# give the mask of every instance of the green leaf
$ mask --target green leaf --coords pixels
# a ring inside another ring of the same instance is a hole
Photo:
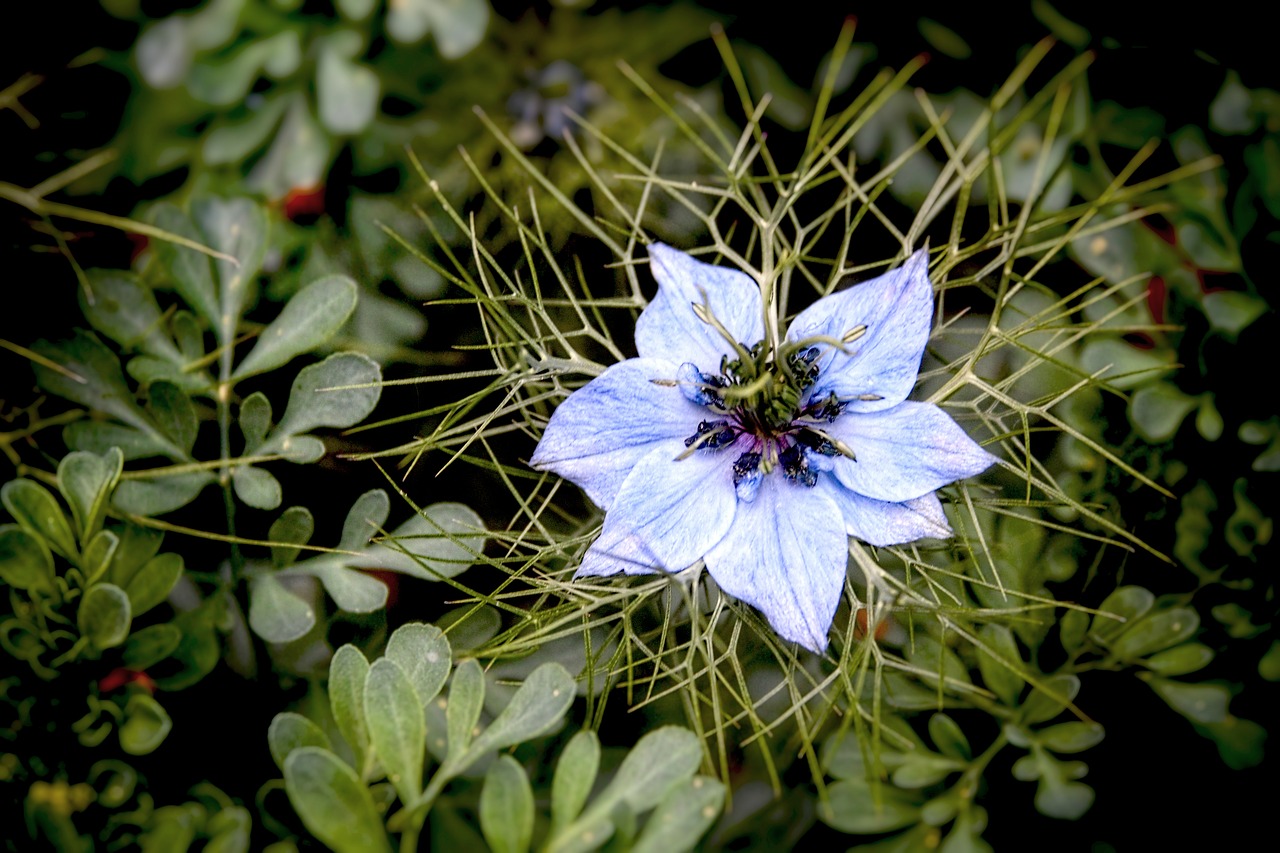
[[[254,392],[241,404],[238,420],[241,431],[245,438],[245,453],[254,453],[264,440],[271,426],[272,408],[266,396],[261,392]]]
[[[1229,715],[1221,721],[1197,726],[1198,730],[1215,741],[1222,759],[1227,766],[1235,770],[1239,770],[1257,766],[1262,763],[1264,756],[1264,744],[1267,738],[1267,729],[1250,720]]]
[[[1199,626],[1199,615],[1191,608],[1175,607],[1148,615],[1132,625],[1110,644],[1110,650],[1120,660],[1135,660],[1178,644],[1194,635]]]
[[[454,671],[446,710],[448,754],[451,759],[459,760],[469,747],[484,704],[485,687],[484,676],[479,664],[474,659],[461,662]]]
[[[527,741],[548,732],[558,724],[571,704],[575,695],[573,678],[559,663],[546,663],[535,669],[516,692],[507,706],[473,742],[460,769],[464,769],[489,752]]]
[[[81,543],[91,539],[101,526],[111,493],[122,471],[123,457],[119,450],[113,448],[101,456],[81,451],[72,452],[63,457],[58,466],[58,487],[70,508]]]
[[[128,584],[137,572],[158,553],[164,538],[164,533],[158,530],[129,522],[110,528],[117,536],[119,543],[107,579],[118,586],[127,589]]]
[[[904,789],[924,788],[939,783],[954,772],[964,769],[965,763],[926,752],[905,753],[901,764],[892,771],[891,778],[894,786]]]
[[[1082,347],[1079,362],[1079,370],[1089,374],[1101,374],[1107,385],[1118,390],[1125,390],[1137,387],[1171,372],[1175,366],[1169,351],[1162,349],[1142,350],[1118,338],[1100,337],[1090,340]]]
[[[210,257],[204,254],[168,241],[156,241],[155,250],[161,263],[168,271],[174,287],[185,302],[213,328],[217,329],[220,315],[217,292]],[[151,219],[154,225],[166,231],[203,244],[206,239],[199,231],[189,216],[179,208],[169,203],[160,203],[152,209]]]
[[[123,271],[94,269],[87,272],[88,287],[79,289],[80,307],[85,317],[94,328],[127,350],[138,350],[174,362],[181,363],[181,356],[171,339],[165,334],[162,313],[151,289],[142,283],[136,275]]]
[[[1214,656],[1213,649],[1199,643],[1185,643],[1152,655],[1147,659],[1146,664],[1152,671],[1164,676],[1179,676],[1200,670],[1211,662]]]
[[[89,541],[85,547],[81,567],[84,577],[84,585],[88,586],[96,582],[101,576],[105,575],[113,558],[119,543],[118,537],[112,532],[108,530],[99,530]]]
[[[1198,405],[1197,399],[1185,394],[1170,382],[1157,382],[1138,389],[1133,396],[1129,410],[1130,419],[1141,436],[1151,442],[1163,442],[1172,439],[1185,419]]]
[[[321,581],[326,591],[343,611],[355,613],[369,613],[383,608],[387,602],[388,588],[382,581],[359,571],[330,563],[326,564],[321,562],[313,565],[303,564],[294,570],[311,574]]]
[[[359,649],[346,643],[338,649],[330,663],[328,691],[331,711],[340,733],[356,754],[358,761],[367,752],[369,743],[367,727],[364,714],[364,692],[369,668],[369,664]]]
[[[267,736],[270,753],[277,766],[283,771],[288,756],[296,749],[308,746],[331,750],[330,741],[321,728],[305,716],[292,712],[281,712],[274,717],[269,727]]]
[[[239,263],[218,259],[212,261],[217,284],[218,313],[211,321],[220,346],[231,346],[250,290],[262,265],[265,254],[268,223],[264,208],[247,198],[224,199],[208,197],[194,200],[191,205],[192,217],[209,247],[235,258]]]
[[[564,748],[557,763],[551,789],[551,834],[556,835],[577,818],[586,802],[597,776],[601,752],[599,739],[594,731],[587,729],[576,733]]]
[[[1146,679],[1149,684],[1171,708],[1194,722],[1202,724],[1220,723],[1228,718],[1228,707],[1231,696],[1229,690],[1221,684],[1213,683],[1189,684],[1162,678],[1153,677]]]
[[[241,121],[221,124],[209,131],[204,137],[202,156],[207,165],[237,164],[241,163],[267,142],[272,132],[276,129],[289,102],[286,96],[267,97],[248,117]]]
[[[437,696],[449,675],[451,664],[451,652],[449,642],[437,626],[420,623],[408,623],[395,630],[388,643],[386,651],[387,658],[398,663],[405,672],[424,706]]]
[[[347,320],[356,307],[358,287],[347,276],[333,275],[318,280],[305,287],[288,301],[278,317],[263,331],[254,347],[234,371],[233,379],[238,381],[282,366],[301,354],[314,350],[331,338]]]
[[[290,443],[292,437],[320,427],[346,428],[360,422],[372,411],[380,396],[381,371],[376,362],[366,356],[355,353],[337,353],[316,364],[304,368],[295,379],[284,416],[257,453],[280,453],[295,459],[299,456]]]
[[[135,670],[146,670],[175,652],[182,640],[182,632],[172,623],[163,623],[144,628],[130,634],[122,650],[122,663],[127,668]]]
[[[1070,608],[1062,617],[1059,622],[1060,639],[1065,650],[1069,652],[1074,652],[1083,646],[1089,623],[1089,615],[1084,611]]]
[[[135,57],[139,72],[145,82],[154,89],[162,90],[176,87],[186,79],[194,54],[194,46],[188,30],[188,21],[181,15],[173,15],[145,27],[135,44]]]
[[[1243,86],[1238,75],[1233,71],[1229,71],[1221,89],[1210,106],[1210,126],[1218,132],[1227,135],[1248,134],[1256,127],[1257,119],[1251,112],[1252,97],[1250,91]]]
[[[168,455],[177,449],[169,442],[162,438],[158,432],[143,432],[133,428],[110,422],[90,421],[77,421],[66,426],[63,431],[63,439],[69,448],[101,455],[113,447],[119,448],[125,461]]]
[[[354,135],[362,132],[373,122],[379,102],[379,79],[372,69],[361,63],[352,61],[331,49],[322,49],[317,66],[316,89],[319,115],[322,123],[333,133],[341,135]]]
[[[179,672],[156,677],[157,684],[164,690],[172,691],[184,689],[198,682],[214,669],[222,657],[222,648],[218,636],[216,625],[221,623],[227,600],[217,595],[213,595],[202,602],[194,609],[177,614],[170,624],[178,628],[182,637],[180,643],[171,656],[180,666]]]
[[[197,436],[198,424],[196,412],[191,400],[179,387],[169,382],[159,381],[151,384],[148,390],[148,412],[162,433],[184,454],[190,454]]]
[[[827,788],[827,800],[818,804],[818,815],[825,823],[842,832],[862,834],[873,834],[891,831],[915,824],[920,820],[920,808],[908,800],[902,792],[884,785],[874,794],[864,780],[846,779],[835,782]]]
[[[1280,681],[1280,640],[1276,640],[1259,661],[1258,668],[1259,673],[1265,680],[1273,682]]]
[[[293,506],[286,509],[271,525],[268,535],[269,541],[283,543],[293,543],[298,546],[304,545],[309,542],[314,531],[314,518],[310,510],[302,506]],[[300,548],[281,545],[271,547],[272,563],[277,568],[283,568],[292,564],[300,552]]]
[[[167,514],[190,503],[206,485],[215,482],[214,474],[204,471],[162,476],[151,479],[132,479],[121,482],[116,488],[113,499],[114,506],[124,512],[151,517]]]
[[[610,783],[594,800],[588,810],[591,815],[608,816],[616,803],[624,803],[634,813],[640,813],[656,806],[673,786],[691,778],[701,764],[702,747],[698,737],[688,730],[677,726],[663,726],[648,733],[639,740],[623,761]]]
[[[113,648],[124,642],[128,635],[132,617],[128,595],[118,587],[104,583],[93,586],[85,592],[77,612],[77,624],[81,635],[86,637],[99,649]]]
[[[4,483],[0,490],[0,502],[19,525],[30,533],[40,537],[52,550],[65,558],[74,559],[79,553],[74,535],[56,499],[46,488],[28,479],[15,479]]]
[[[336,853],[391,853],[382,823],[368,790],[350,768],[331,753],[316,746],[305,746],[294,750],[285,761],[284,772],[287,794],[296,811],[309,831]]]
[[[649,819],[632,849],[632,853],[683,853],[694,848],[698,841],[721,813],[725,797],[725,786],[718,780],[704,776],[696,776],[686,782],[679,782],[669,790]]]
[[[393,661],[385,658],[374,661],[370,668],[366,680],[364,696],[364,713],[371,742],[390,781],[405,804],[415,803],[421,792],[425,745],[425,720],[422,705],[411,683],[401,667]]]
[[[150,694],[134,693],[129,699],[124,710],[124,721],[120,724],[118,736],[121,747],[127,754],[140,756],[149,754],[159,747],[172,728],[172,720],[162,706]]]
[[[361,21],[369,15],[377,4],[377,0],[337,0],[336,5],[340,13],[346,18],[353,21]]]
[[[931,716],[928,725],[930,737],[941,753],[952,758],[962,761],[968,761],[972,756],[971,748],[963,731],[953,719],[944,713],[939,712]]]
[[[274,475],[264,469],[248,465],[239,465],[232,470],[232,482],[236,496],[245,504],[258,509],[271,510],[279,507],[282,501],[282,486]]]
[[[533,794],[527,775],[519,763],[509,755],[502,755],[490,768],[486,775],[479,805],[480,828],[493,853],[525,853],[531,845],[534,825],[534,803]],[[454,743],[452,736],[449,745]]]
[[[1022,705],[1021,714],[1022,721],[1029,724],[1047,721],[1057,716],[1065,709],[1067,703],[1073,701],[1080,689],[1080,679],[1073,674],[1060,674],[1044,679],[1041,687],[1034,688]]]
[[[51,593],[55,589],[54,582],[55,571],[52,556],[43,539],[28,532],[18,525],[7,524],[0,527],[0,580],[16,589]]]
[[[1095,792],[1086,784],[1072,781],[1046,782],[1051,777],[1043,777],[1037,791],[1035,802],[1036,809],[1046,816],[1067,820],[1076,820],[1083,816],[1091,806],[1095,798]]]
[[[1094,617],[1090,633],[1094,637],[1104,642],[1125,630],[1151,609],[1155,600],[1155,595],[1145,588],[1134,586],[1122,586],[1113,591],[1099,606],[1100,614]]]
[[[150,560],[130,578],[124,588],[130,600],[134,617],[147,612],[164,601],[177,583],[183,572],[183,559],[179,554],[168,552],[156,556]]]
[[[312,114],[307,95],[299,90],[288,98],[287,112],[266,154],[261,157],[250,173],[246,182],[248,188],[272,198],[281,198],[292,188],[314,188],[322,183],[330,161],[330,140],[328,134]]]
[[[1105,733],[1103,727],[1095,723],[1086,723],[1078,721],[1070,721],[1046,728],[1037,733],[1036,739],[1042,746],[1056,753],[1071,754],[1089,749],[1102,741]]]
[[[1267,311],[1267,303],[1260,298],[1247,293],[1235,291],[1217,291],[1204,295],[1202,303],[1207,317],[1212,327],[1223,332],[1229,340],[1234,340],[1239,334]]]
[[[969,58],[972,54],[972,49],[956,32],[929,18],[922,17],[917,20],[917,25],[921,34],[929,44],[943,54],[953,59],[962,60]]]
[[[374,489],[362,494],[352,506],[345,519],[339,544],[339,550],[354,551],[362,548],[378,533],[385,523],[390,509],[390,502],[386,492],[381,489]]]
[[[985,684],[1007,705],[1015,706],[1021,693],[1024,681],[1018,670],[1024,665],[1011,630],[1005,625],[991,623],[984,626],[978,634],[985,648],[978,648],[978,664]]]
[[[315,624],[315,612],[309,604],[287,590],[275,576],[265,575],[254,580],[251,587],[251,599],[249,613],[249,624],[253,631],[268,642],[283,643],[298,639],[306,634]]]
[[[203,853],[249,853],[252,829],[252,819],[248,810],[240,806],[228,806],[212,816],[206,825],[205,832],[209,839],[203,849]]]
[[[478,514],[462,503],[436,503],[425,508],[398,527],[387,539],[366,549],[361,561],[362,565],[394,571],[428,580],[437,580],[453,577],[473,565],[485,544],[484,525]]]

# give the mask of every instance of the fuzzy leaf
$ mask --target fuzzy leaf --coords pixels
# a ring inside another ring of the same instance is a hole
[[[217,328],[220,313],[210,257],[204,254],[168,241],[156,241],[155,248],[160,261],[168,271],[174,287],[185,302],[212,327]],[[202,243],[206,240],[187,214],[173,204],[161,203],[152,209],[152,223],[158,227],[177,235]]]
[[[19,525],[29,532],[40,537],[55,553],[67,558],[72,558],[79,553],[75,538],[64,514],[56,499],[46,488],[28,479],[16,479],[6,482],[0,489],[0,502]]]
[[[251,600],[249,612],[249,624],[253,631],[268,642],[281,643],[295,640],[305,635],[315,623],[315,613],[310,605],[287,590],[275,576],[265,575],[254,580],[251,589]]]
[[[54,588],[54,566],[51,554],[43,539],[28,532],[18,525],[7,524],[0,527],[0,580],[16,589],[52,592]]]
[[[423,709],[416,692],[402,668],[394,661],[383,658],[373,662],[367,675],[364,696],[364,713],[371,742],[388,777],[404,804],[414,803],[421,792],[426,733]]]
[[[272,524],[269,530],[268,537],[271,542],[292,543],[301,546],[309,542],[314,531],[314,518],[310,510],[301,506],[293,506],[286,509]],[[272,564],[277,568],[283,568],[292,564],[300,552],[300,547],[278,546],[271,546]]]
[[[980,632],[980,639],[990,651],[980,648],[978,652],[978,664],[985,683],[1006,705],[1016,705],[1024,683],[1018,671],[1022,666],[1022,660],[1012,633],[1007,626],[989,622]]]
[[[262,468],[241,464],[232,470],[232,482],[236,496],[244,503],[257,509],[270,510],[278,508],[282,501],[282,486],[274,475]]]
[[[386,657],[398,663],[405,672],[424,706],[437,696],[449,675],[451,667],[451,645],[437,626],[420,623],[408,623],[395,630],[387,644]]]
[[[722,811],[726,789],[719,780],[704,776],[696,776],[686,782],[678,783],[670,789],[650,817],[632,849],[632,853],[682,853],[692,849]]]
[[[171,339],[165,334],[161,311],[152,291],[133,274],[121,271],[96,269],[88,272],[89,288],[79,290],[80,307],[85,317],[95,329],[127,350],[139,350],[173,362],[181,363],[181,356]]]
[[[601,752],[599,739],[594,731],[587,729],[577,732],[563,750],[557,763],[551,789],[551,831],[553,836],[577,818],[586,802],[597,776]]]
[[[1199,615],[1191,608],[1175,607],[1150,614],[1132,624],[1110,644],[1110,648],[1113,654],[1121,660],[1135,660],[1176,645],[1190,638],[1199,628]]]
[[[122,511],[142,516],[152,517],[166,514],[182,507],[193,501],[202,489],[217,478],[205,470],[171,476],[162,476],[151,479],[134,479],[121,482],[114,492],[113,504]]]
[[[179,387],[169,382],[154,382],[148,389],[148,412],[162,433],[184,454],[189,454],[194,445],[197,435],[198,423],[196,412],[191,400]]]
[[[461,503],[436,503],[425,508],[398,527],[387,540],[370,546],[359,562],[364,566],[399,572],[428,580],[438,580],[455,576],[471,566],[482,551],[486,540],[483,522],[475,511]]]
[[[331,753],[317,746],[303,746],[292,751],[285,761],[284,776],[289,799],[308,830],[327,846],[338,853],[391,853],[381,821],[368,790],[350,768]]]
[[[281,453],[291,458],[299,454],[290,444],[291,437],[322,427],[346,428],[360,422],[372,411],[380,396],[381,371],[376,362],[366,356],[354,353],[337,353],[316,364],[304,368],[295,379],[285,413],[258,453]]]
[[[575,695],[573,677],[558,663],[546,663],[534,670],[516,692],[507,706],[471,744],[464,768],[488,752],[521,743],[548,732],[558,724],[571,704]]]
[[[62,459],[58,466],[58,487],[71,509],[80,540],[84,542],[91,538],[101,526],[111,492],[120,476],[123,464],[123,457],[119,450],[113,448],[101,456],[80,451],[70,453]]]
[[[527,774],[518,762],[509,755],[502,755],[490,768],[486,775],[479,805],[480,825],[486,841],[494,853],[525,853],[531,845],[534,825],[534,798]],[[450,738],[451,748],[454,741]]]
[[[299,355],[314,350],[331,338],[346,321],[356,307],[357,291],[355,283],[346,276],[332,275],[320,279],[306,286],[288,301],[279,315],[261,334],[255,346],[234,371],[233,379],[238,380],[276,369]]]
[[[377,74],[363,63],[352,61],[331,49],[322,49],[317,65],[316,90],[320,120],[334,134],[353,135],[363,132],[373,120],[378,109],[380,84]]]
[[[461,759],[470,744],[484,704],[485,686],[484,675],[478,663],[473,659],[460,663],[454,671],[446,709],[448,754],[451,759]]]
[[[134,617],[147,612],[164,601],[177,583],[183,572],[183,560],[180,555],[172,552],[166,552],[151,559],[129,579],[124,588],[130,600]]]
[[[149,754],[159,747],[172,729],[172,720],[162,706],[150,695],[143,693],[134,693],[129,699],[124,710],[124,719],[119,728],[119,741],[122,749],[128,754],[141,756]]]
[[[240,408],[238,420],[241,431],[245,439],[245,453],[254,453],[264,440],[271,426],[272,408],[266,396],[261,392],[255,392],[245,399]]]
[[[81,634],[86,637],[99,649],[113,648],[124,642],[128,635],[132,617],[128,595],[114,584],[97,584],[88,589],[81,600],[77,614],[77,624]]]
[[[339,648],[330,662],[328,691],[331,711],[339,731],[360,760],[369,747],[368,732],[364,714],[364,693],[369,665],[363,654],[354,645],[346,644]]]
[[[172,654],[182,640],[182,632],[171,623],[162,623],[135,631],[130,634],[122,650],[122,661],[125,667],[134,670],[146,670]]]
[[[320,563],[300,570],[317,577],[322,583],[326,591],[343,611],[355,613],[370,613],[385,606],[388,594],[388,587],[379,580],[361,572],[338,565]]]
[[[331,750],[331,745],[329,739],[320,727],[306,717],[294,712],[281,712],[274,717],[269,727],[267,736],[270,753],[277,766],[283,770],[286,759],[297,748],[308,746]]]

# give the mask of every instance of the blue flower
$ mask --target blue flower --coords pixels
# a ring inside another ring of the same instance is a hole
[[[915,383],[933,315],[933,294],[923,249],[898,269],[819,300],[796,317],[781,342],[768,344],[760,288],[740,271],[707,265],[665,245],[653,244],[648,252],[660,290],[638,319],[635,336],[639,357],[615,364],[566,399],[554,413],[530,463],[575,482],[607,513],[601,534],[584,556],[578,577],[680,571],[702,561],[722,590],[761,611],[780,636],[821,653],[845,583],[849,535],[879,547],[952,535],[935,489],[986,470],[995,460],[936,405],[905,400]]]

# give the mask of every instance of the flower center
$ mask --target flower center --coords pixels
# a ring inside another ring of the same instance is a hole
[[[691,363],[682,364],[676,382],[690,401],[705,407],[720,417],[700,421],[696,432],[685,440],[686,455],[699,451],[715,451],[731,445],[739,451],[733,466],[734,487],[741,499],[751,501],[765,476],[777,468],[788,481],[810,488],[817,483],[819,473],[833,468],[835,455],[854,456],[851,450],[826,432],[824,427],[838,418],[846,405],[833,394],[815,397],[809,392],[820,375],[819,347],[790,345],[774,358],[761,342],[750,348],[740,345],[737,358],[723,357],[718,374],[705,373]]]

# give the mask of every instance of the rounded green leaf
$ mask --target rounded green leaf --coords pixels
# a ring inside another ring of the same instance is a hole
[[[387,600],[388,588],[381,580],[353,569],[338,565],[320,563],[305,569],[300,568],[296,571],[305,571],[319,579],[327,592],[342,610],[354,613],[369,613],[383,608]]]
[[[196,440],[198,428],[198,419],[193,403],[186,393],[175,384],[167,381],[156,381],[151,384],[148,390],[148,403],[147,410],[158,427],[173,443],[179,449],[185,453],[190,453]]]
[[[252,828],[252,818],[247,809],[240,806],[227,806],[211,817],[205,826],[205,833],[209,838],[204,847],[202,853],[249,853]]]
[[[306,634],[315,623],[315,613],[310,605],[284,588],[277,578],[268,575],[257,578],[251,586],[251,599],[249,613],[249,624],[253,631],[268,642],[281,643],[298,639]]]
[[[113,505],[122,511],[142,516],[156,516],[166,514],[182,507],[193,501],[205,486],[216,481],[214,475],[205,470],[149,479],[132,479],[121,482],[114,492]]]
[[[238,420],[241,431],[245,438],[246,454],[254,453],[264,440],[271,425],[272,409],[270,402],[262,392],[254,392],[241,403]]]
[[[905,789],[923,788],[940,782],[953,773],[963,769],[964,763],[927,752],[906,753],[901,764],[892,771],[891,779],[895,787]]]
[[[368,733],[364,715],[364,692],[369,666],[362,652],[353,645],[345,644],[337,650],[330,663],[328,690],[331,711],[339,731],[356,754],[357,758],[361,758],[368,747]]]
[[[136,616],[146,612],[163,602],[181,577],[183,570],[183,560],[179,554],[168,552],[155,556],[133,575],[124,588],[131,602],[133,613]]]
[[[580,813],[594,785],[598,771],[601,751],[599,739],[594,731],[588,729],[576,733],[564,748],[557,763],[551,789],[551,814],[553,834],[572,823]]]
[[[120,540],[116,534],[108,530],[99,530],[85,545],[80,565],[85,581],[85,586],[95,582],[106,573],[113,559]]]
[[[888,786],[882,786],[878,796],[872,792],[864,780],[845,779],[834,783],[827,788],[827,800],[818,804],[818,815],[825,823],[842,832],[864,834],[881,833],[903,828],[916,823],[920,820],[920,807],[905,799],[902,793]]]
[[[146,670],[176,651],[182,639],[182,631],[174,625],[167,622],[143,628],[130,634],[122,650],[122,661],[125,667],[134,670]]]
[[[610,813],[614,803],[624,802],[634,813],[640,813],[654,807],[674,784],[690,779],[696,772],[702,760],[702,746],[698,737],[688,730],[677,726],[664,726],[648,733],[640,739],[623,761],[611,782],[591,805],[590,812],[602,811],[606,815]]]
[[[164,332],[161,311],[152,291],[135,275],[125,271],[96,269],[88,271],[88,288],[79,288],[80,307],[86,318],[95,329],[128,350],[141,350],[175,362],[182,361],[177,348]]]
[[[113,648],[124,642],[128,635],[132,617],[129,599],[126,593],[115,585],[103,583],[89,588],[81,600],[77,615],[77,622],[81,635],[86,637],[99,649]]]
[[[1113,591],[1099,606],[1100,613],[1094,617],[1090,634],[1104,641],[1108,638],[1118,634],[1150,610],[1154,604],[1155,596],[1147,589],[1136,586],[1122,586]]]
[[[390,510],[390,500],[385,491],[381,489],[373,489],[362,494],[354,503],[345,518],[338,549],[350,551],[360,549],[379,533],[385,523]]]
[[[371,742],[390,781],[405,804],[413,804],[421,793],[425,745],[425,719],[422,704],[404,671],[394,661],[382,658],[371,664],[366,680],[364,694],[364,714]]]
[[[1231,697],[1230,691],[1223,684],[1213,683],[1201,683],[1191,684],[1160,678],[1149,678],[1148,683],[1171,708],[1191,720],[1200,724],[1220,723],[1228,717],[1228,708]]]
[[[718,780],[704,776],[696,776],[686,782],[678,783],[670,789],[648,820],[632,848],[632,853],[680,853],[693,849],[701,837],[721,814],[725,797],[725,786]]]
[[[123,456],[117,448],[112,448],[102,455],[79,451],[67,454],[58,464],[58,487],[71,508],[81,542],[87,542],[99,529],[106,511],[108,498],[118,479],[123,465]]]
[[[424,706],[434,699],[440,691],[449,675],[451,667],[451,651],[449,642],[437,626],[420,623],[408,623],[395,630],[387,644],[386,657],[400,665]]]
[[[473,49],[482,39],[488,24],[490,3],[486,0],[409,0],[423,6],[440,53],[445,59],[456,59]]]
[[[271,525],[268,535],[269,541],[277,543],[292,543],[288,545],[272,545],[271,552],[273,565],[277,568],[283,568],[293,564],[301,549],[292,545],[304,545],[309,542],[314,531],[314,518],[310,510],[302,506],[293,506],[286,509]]]
[[[1083,816],[1093,804],[1095,793],[1092,788],[1083,783],[1071,781],[1053,784],[1046,782],[1050,777],[1042,777],[1034,802],[1037,810],[1047,816],[1067,820],[1075,820]]]
[[[1172,438],[1189,413],[1197,407],[1197,400],[1181,391],[1170,382],[1160,382],[1144,386],[1136,391],[1131,402],[1129,412],[1130,419],[1140,435],[1150,442],[1164,442]]]
[[[17,525],[0,525],[0,580],[16,589],[52,592],[54,588],[54,565],[51,553],[42,538],[32,534]]]
[[[486,539],[484,525],[478,514],[464,504],[447,502],[430,505],[398,527],[388,539],[369,547],[362,558],[361,565],[404,573],[427,580],[437,580],[454,577],[472,565],[483,551]]]
[[[1080,689],[1080,680],[1075,674],[1061,674],[1044,679],[1039,687],[1035,687],[1022,705],[1021,718],[1024,723],[1035,723],[1047,721],[1057,716],[1065,708],[1066,704],[1074,700]]]
[[[967,762],[972,756],[971,747],[962,729],[950,716],[939,712],[931,716],[928,725],[930,737],[940,752],[952,758]]]
[[[336,853],[391,853],[387,838],[369,791],[350,768],[331,753],[317,746],[305,746],[294,750],[285,761],[284,774],[287,794],[296,811],[309,831]]]
[[[1137,621],[1112,642],[1110,647],[1113,654],[1123,660],[1135,660],[1178,644],[1189,638],[1199,629],[1199,618],[1197,612],[1187,607],[1174,607],[1147,616]]]
[[[282,487],[276,477],[264,469],[247,465],[240,465],[232,470],[232,482],[237,497],[246,505],[259,509],[269,510],[277,508],[282,501]]]
[[[53,495],[42,486],[28,479],[16,479],[5,483],[0,489],[0,501],[12,517],[27,531],[42,538],[53,551],[66,558],[71,558],[78,554],[75,538],[65,516]]]
[[[147,755],[160,746],[172,728],[172,721],[162,706],[150,694],[134,693],[129,699],[124,710],[124,720],[119,729],[119,739],[121,747],[126,753],[133,755]]]
[[[534,802],[532,789],[523,767],[510,755],[502,755],[488,770],[479,803],[480,828],[493,853],[525,853],[531,845],[534,825]]]
[[[316,86],[319,115],[322,122],[332,133],[343,135],[358,134],[365,130],[375,117],[379,101],[379,79],[372,69],[358,62],[354,62],[331,50],[322,50],[317,66]]]
[[[340,275],[331,275],[311,283],[298,292],[288,301],[279,315],[261,334],[253,349],[234,370],[233,379],[239,380],[278,368],[300,355],[318,348],[337,332],[355,309],[357,298],[357,287],[350,278]]]
[[[357,353],[337,353],[300,371],[293,384],[287,408],[280,422],[257,453],[280,453],[300,461],[297,449],[290,446],[290,438],[320,427],[346,428],[360,422],[372,411],[381,394],[381,368],[371,358]]]
[[[1214,659],[1214,650],[1200,643],[1184,643],[1150,656],[1146,661],[1146,665],[1154,672],[1164,676],[1174,676],[1183,675],[1200,670]]]
[[[282,771],[289,755],[296,749],[306,746],[319,747],[327,750],[331,749],[330,741],[323,731],[316,724],[306,717],[293,712],[281,712],[274,717],[268,729],[268,747],[276,764]]]
[[[979,638],[983,645],[978,648],[978,664],[985,684],[1007,705],[1016,705],[1025,681],[1019,673],[1023,664],[1016,642],[1010,629],[1004,625],[991,623],[984,626],[979,633]]]
[[[507,706],[473,742],[468,752],[467,766],[488,752],[527,741],[548,732],[561,722],[575,695],[573,678],[564,667],[557,663],[546,663],[535,669],[515,693]]]
[[[1069,652],[1074,652],[1083,645],[1089,624],[1089,615],[1083,611],[1075,609],[1069,609],[1063,616],[1059,622],[1059,632],[1062,645]]]
[[[1070,721],[1046,728],[1037,733],[1036,740],[1044,747],[1056,753],[1069,754],[1080,752],[1095,746],[1103,740],[1105,733],[1103,727],[1095,723],[1088,723],[1077,721]]]
[[[178,86],[185,80],[190,68],[194,52],[194,47],[188,32],[188,22],[184,16],[173,15],[150,25],[144,29],[135,46],[135,57],[139,72],[146,83],[154,89],[163,90]]]
[[[484,675],[478,663],[473,658],[459,664],[454,671],[446,708],[448,756],[460,759],[470,743],[484,705],[485,687]]]

